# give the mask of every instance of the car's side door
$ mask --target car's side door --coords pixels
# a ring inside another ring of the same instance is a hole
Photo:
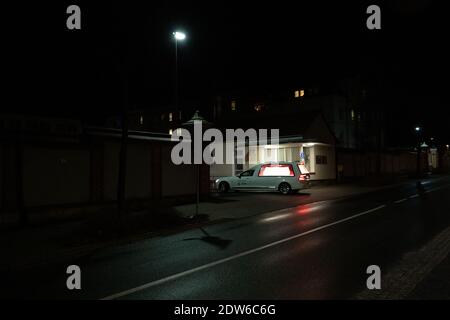
[[[294,167],[290,164],[264,164],[256,174],[257,178],[256,177],[257,182],[255,183],[255,187],[262,190],[264,189],[269,190],[277,190],[279,183],[283,181],[289,177],[295,177]]]
[[[251,184],[252,178],[254,174],[255,170],[251,169],[243,172],[239,175],[239,178],[237,182],[236,183],[235,189],[247,189],[251,188]]]
[[[255,189],[264,190],[271,190],[275,188],[276,180],[279,178],[275,176],[268,176],[264,174],[265,169],[268,165],[262,165],[256,173],[255,176],[253,186]]]

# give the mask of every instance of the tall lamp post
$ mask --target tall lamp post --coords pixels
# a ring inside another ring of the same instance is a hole
[[[178,31],[174,31],[173,34],[175,41],[175,105],[176,111],[180,111],[178,109],[178,41],[182,41],[186,39],[186,34],[182,32]]]
[[[417,178],[420,179],[420,175],[421,165],[420,166],[421,148],[420,139],[421,127],[417,126],[416,128],[415,126],[416,137],[417,135],[417,166],[416,171],[417,169],[416,175],[417,173]]]

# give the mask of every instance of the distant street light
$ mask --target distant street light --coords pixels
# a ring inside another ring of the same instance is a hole
[[[186,39],[186,34],[182,32],[176,31],[173,34],[175,41],[175,105],[176,111],[180,111],[178,109],[178,48],[178,41],[182,41]]]
[[[422,129],[420,127],[416,127],[415,130],[417,132],[418,132]]]

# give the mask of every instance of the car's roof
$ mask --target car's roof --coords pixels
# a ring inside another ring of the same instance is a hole
[[[273,162],[266,162],[261,164],[294,164],[298,162],[294,161],[275,161]]]

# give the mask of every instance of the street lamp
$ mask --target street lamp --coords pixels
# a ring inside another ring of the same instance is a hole
[[[173,32],[174,38],[177,40],[184,40],[186,37],[186,35],[182,32],[175,31],[177,32]]]
[[[417,178],[420,179],[420,172],[421,171],[420,167],[421,161],[420,156],[421,158],[420,152],[421,154],[421,148],[420,137],[421,127],[417,126],[415,127],[415,131],[417,135],[417,169],[416,167],[417,173]],[[420,182],[420,180],[419,179],[419,184]]]
[[[194,134],[195,127],[196,123],[200,123],[203,129],[204,128],[209,128],[213,125],[200,115],[198,109],[194,114],[192,118],[183,124],[184,128],[185,126],[191,134]],[[195,172],[196,178],[196,201],[195,214],[191,217],[194,218],[198,218],[199,211],[200,193],[200,170],[201,164],[194,164],[196,173]]]
[[[186,34],[182,32],[178,31],[173,32],[173,34],[175,41],[175,105],[176,111],[180,111],[178,109],[178,48],[177,50],[178,45],[178,41],[182,41],[186,39]]]

